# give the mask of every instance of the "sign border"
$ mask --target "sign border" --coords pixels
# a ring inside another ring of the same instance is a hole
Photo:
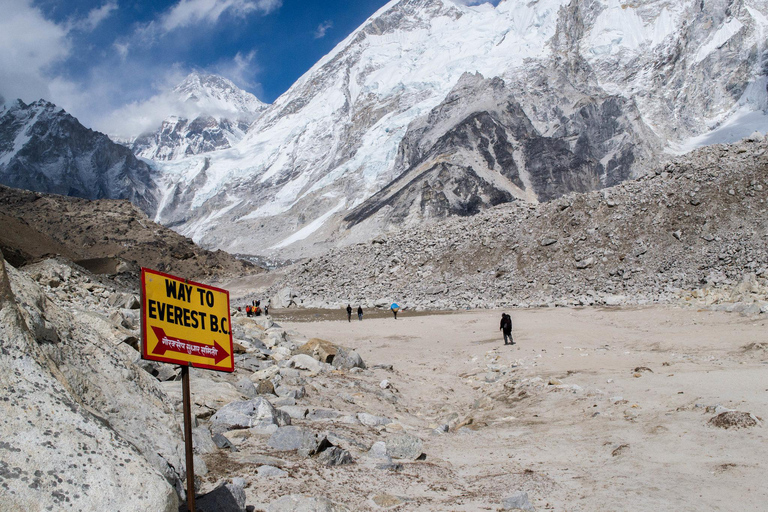
[[[230,373],[234,372],[234,349],[231,318],[231,312],[229,296],[229,291],[223,289],[193,281],[152,269],[141,267],[141,343],[141,359],[192,367]],[[229,327],[229,347],[231,364],[227,367],[196,363],[190,361],[186,362],[181,362],[177,360],[162,356],[148,354],[147,339],[147,326],[145,320],[145,309],[146,289],[145,274],[152,274],[182,282],[201,288],[226,294],[227,304],[227,324]]]

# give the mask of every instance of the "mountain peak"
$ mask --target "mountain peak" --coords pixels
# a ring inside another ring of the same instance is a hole
[[[200,114],[213,115],[221,111],[230,112],[240,117],[249,118],[266,108],[266,104],[262,102],[252,94],[239,88],[229,79],[216,75],[196,71],[191,73],[179,84],[172,91],[182,102],[194,104],[200,108]]]

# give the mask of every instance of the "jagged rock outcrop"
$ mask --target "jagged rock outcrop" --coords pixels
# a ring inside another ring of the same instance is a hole
[[[12,187],[42,192],[92,199],[127,199],[150,215],[154,214],[158,192],[150,176],[150,167],[135,157],[127,148],[110,140],[106,135],[86,128],[62,109],[42,99],[28,105],[19,100],[15,104],[0,113],[0,183]]]

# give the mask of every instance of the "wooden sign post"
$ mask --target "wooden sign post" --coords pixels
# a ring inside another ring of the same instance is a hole
[[[195,502],[189,367],[229,372],[234,372],[233,342],[230,326],[229,295],[227,291],[152,270],[142,268],[141,276],[142,340],[142,359],[181,365],[183,397],[184,430],[187,472],[187,507],[190,512],[195,512]]]

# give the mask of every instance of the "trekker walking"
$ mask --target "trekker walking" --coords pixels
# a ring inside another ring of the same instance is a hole
[[[363,310],[361,306],[362,305],[359,305],[357,311],[357,313],[359,321],[362,321],[363,315]]]
[[[398,304],[393,302],[390,308],[392,310],[394,317],[395,321],[397,318],[397,314],[400,308]]]
[[[346,308],[347,313],[348,317],[348,322],[351,322],[352,308],[350,304],[348,304]]]
[[[512,336],[512,323],[510,315],[503,313],[502,314],[500,325],[500,330],[502,330],[504,338],[504,344],[507,345],[507,344],[514,345],[515,343]]]

